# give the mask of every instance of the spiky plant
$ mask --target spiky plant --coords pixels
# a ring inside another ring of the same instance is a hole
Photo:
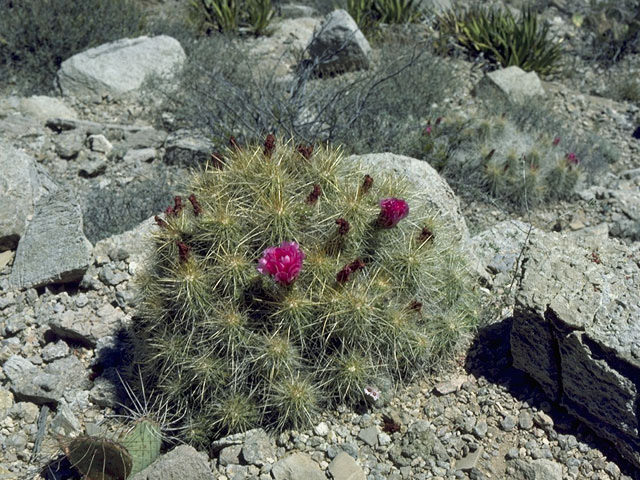
[[[504,67],[517,66],[526,71],[534,71],[542,75],[548,75],[558,70],[562,54],[562,50],[559,43],[550,38],[548,24],[540,24],[536,13],[529,8],[525,9],[517,20],[508,9],[474,5],[460,10],[449,10],[439,15],[437,21],[442,37],[450,37],[459,45],[473,55],[483,54],[491,61]]]
[[[523,125],[505,116],[488,114],[479,118],[467,119],[456,117],[441,119],[427,126],[421,137],[420,149],[422,157],[443,173],[458,190],[472,192],[482,191],[506,204],[519,208],[538,205],[545,202],[570,197],[578,179],[584,174],[582,154],[591,157],[587,149],[577,153],[572,150],[575,146],[565,138],[551,136],[542,129]]]
[[[224,33],[236,33],[247,31],[256,35],[262,35],[266,34],[271,21],[275,13],[271,0],[191,0],[189,17],[192,24],[206,33],[217,31]]]
[[[474,328],[473,294],[454,232],[435,213],[428,211],[405,181],[345,162],[339,149],[297,145],[268,136],[263,146],[232,146],[203,171],[195,173],[187,187],[188,201],[179,196],[163,216],[155,218],[160,227],[155,234],[155,255],[141,281],[142,307],[132,326],[138,365],[143,369],[143,378],[186,411],[194,428],[189,441],[204,443],[213,437],[261,425],[281,428],[306,426],[321,409],[339,403],[355,404],[364,400],[365,388],[382,378],[405,382],[447,358],[462,335]]]

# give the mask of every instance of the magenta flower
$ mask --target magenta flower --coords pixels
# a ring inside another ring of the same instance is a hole
[[[399,221],[405,218],[409,212],[409,206],[406,201],[396,198],[387,198],[380,200],[381,211],[378,220],[378,225],[383,228],[391,228],[397,225]]]
[[[575,153],[571,152],[566,154],[566,160],[569,165],[574,165],[574,166],[579,164],[579,159]]]
[[[272,276],[277,283],[284,285],[290,285],[296,279],[300,272],[305,255],[296,242],[282,242],[279,247],[272,247],[268,248],[264,251],[263,256],[258,262],[257,270],[262,274]]]

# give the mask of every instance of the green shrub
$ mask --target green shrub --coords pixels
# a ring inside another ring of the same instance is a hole
[[[190,16],[192,22],[202,31],[209,33],[216,31],[224,33],[235,33],[247,31],[257,35],[265,35],[275,12],[271,0],[192,0]]]
[[[55,74],[62,61],[83,50],[125,37],[137,36],[143,32],[143,16],[137,4],[130,0],[27,0],[11,1],[3,0],[0,5],[0,70],[4,70],[3,81],[14,76],[19,93],[48,93],[52,91]]]
[[[379,387],[390,380],[403,383],[436,368],[451,354],[462,335],[472,331],[475,321],[474,298],[458,241],[447,223],[425,209],[419,194],[404,181],[366,170],[343,161],[340,150],[281,141],[270,135],[262,146],[236,146],[219,155],[209,168],[195,174],[185,190],[188,200],[178,197],[164,217],[156,219],[160,227],[155,237],[155,254],[141,282],[141,309],[133,323],[134,353],[144,379],[178,410],[185,411],[189,425],[188,441],[207,446],[212,437],[261,426],[281,428],[308,426],[322,408],[338,404],[354,405],[366,399],[365,387]]]
[[[181,74],[181,83],[178,90],[166,93],[160,112],[171,112],[176,120],[176,127],[192,128],[212,135],[216,144],[225,144],[231,134],[246,143],[257,141],[269,132],[295,137],[305,142],[325,141],[342,144],[351,152],[366,153],[377,151],[392,151],[403,154],[408,139],[418,123],[429,115],[433,104],[440,104],[452,94],[459,82],[445,61],[428,53],[424,45],[385,45],[372,69],[324,79],[313,78],[313,64],[303,63],[290,79],[282,79],[263,71],[271,65],[243,51],[234,43],[220,36],[213,36],[200,42],[199,49],[190,56]]]
[[[546,75],[553,73],[559,68],[562,52],[560,45],[548,37],[549,25],[539,25],[537,14],[530,9],[525,9],[520,17],[516,20],[509,10],[492,7],[474,6],[460,10],[450,10],[438,16],[437,23],[443,40],[450,38],[472,55],[476,56],[482,54],[489,60],[504,67],[517,66],[526,71],[535,71],[539,74]]]
[[[429,123],[421,135],[414,156],[425,159],[443,174],[460,195],[474,197],[481,192],[501,202],[504,206],[522,209],[570,197],[578,180],[591,181],[610,163],[615,160],[615,154],[595,133],[586,138],[578,137],[559,121],[546,112],[548,105],[531,102],[524,104],[506,104],[497,101],[472,118],[452,117],[440,118]]]
[[[418,0],[347,0],[346,8],[348,12],[356,22],[361,30],[366,33],[370,33],[378,26],[382,23],[389,24],[401,24],[414,22],[418,20],[422,14]]]
[[[586,40],[588,48],[584,55],[589,58],[606,64],[610,64],[620,60],[625,55],[630,52],[638,52],[640,48],[640,2],[636,0],[613,1],[591,0],[587,9],[583,13],[574,15],[574,23],[585,27],[588,33]]]

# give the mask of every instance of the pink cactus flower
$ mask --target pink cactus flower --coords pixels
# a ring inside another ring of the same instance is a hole
[[[565,158],[566,158],[567,163],[574,166],[579,164],[579,159],[575,153],[571,152],[569,153],[567,153]]]
[[[282,242],[279,247],[272,247],[268,248],[264,251],[263,256],[258,262],[257,270],[262,274],[269,275],[278,283],[282,285],[288,285],[292,284],[300,273],[305,255],[296,242]]]
[[[432,132],[432,128],[430,124],[428,124],[425,128],[424,130],[425,134],[430,135]]]
[[[387,198],[380,200],[381,211],[378,220],[378,225],[383,228],[391,228],[395,226],[409,214],[409,206],[406,201],[396,198]]]

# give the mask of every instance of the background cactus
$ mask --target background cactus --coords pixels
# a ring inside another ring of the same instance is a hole
[[[450,353],[462,335],[474,327],[472,292],[454,233],[435,214],[426,210],[405,182],[342,162],[340,150],[282,143],[269,134],[264,146],[239,147],[235,141],[224,155],[214,154],[211,166],[195,174],[186,188],[187,200],[179,196],[158,223],[155,257],[141,281],[142,307],[132,326],[136,360],[145,381],[186,414],[188,422],[183,432],[190,442],[205,445],[212,437],[261,425],[280,428],[306,426],[321,408],[344,402],[352,405],[365,400],[365,387],[377,385],[379,380],[403,382],[438,366]]]

